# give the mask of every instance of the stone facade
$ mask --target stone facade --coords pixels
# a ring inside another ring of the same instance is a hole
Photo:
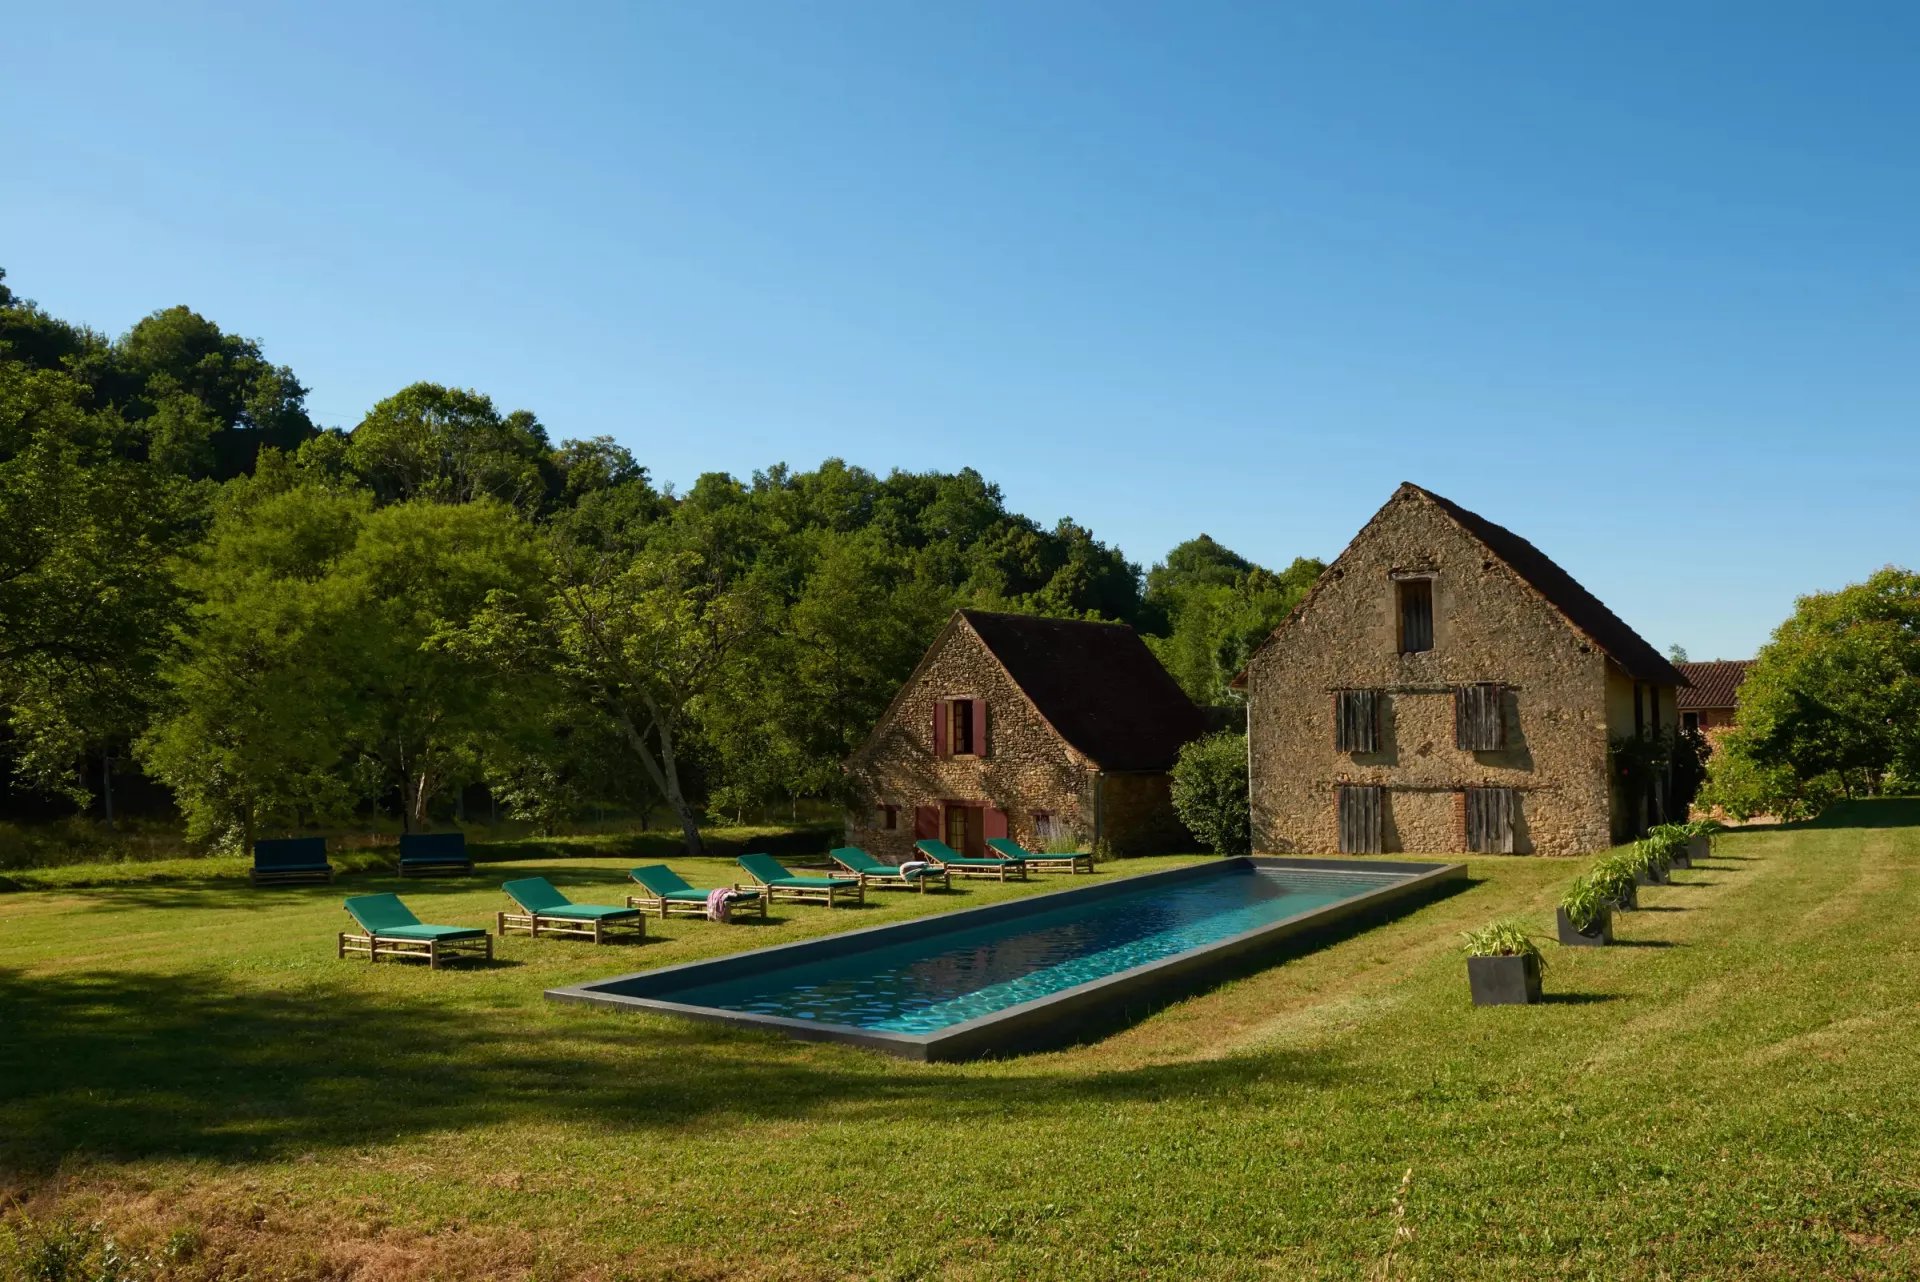
[[[925,835],[976,848],[985,837],[1008,836],[1031,850],[1042,847],[1051,836],[1071,835],[1084,847],[1111,856],[1190,847],[1191,840],[1172,811],[1165,771],[1108,771],[1065,739],[962,614],[955,615],[901,690],[866,743],[848,760],[847,768],[858,802],[847,816],[847,840],[894,864],[914,857],[913,842]],[[936,752],[936,705],[969,702],[984,712],[984,732],[975,752]],[[1114,690],[1105,697],[1125,698],[1125,691]]]
[[[1466,788],[1511,788],[1513,853],[1569,855],[1606,848],[1632,823],[1616,802],[1610,776],[1609,735],[1633,728],[1633,691],[1641,690],[1643,719],[1653,699],[1666,724],[1673,722],[1673,691],[1635,680],[1526,578],[1425,492],[1405,485],[1354,540],[1297,611],[1254,656],[1237,683],[1246,692],[1254,847],[1262,853],[1329,853],[1339,850],[1338,789],[1347,784],[1384,786],[1380,846],[1387,851],[1458,853],[1468,849]],[[1455,688],[1497,682],[1506,747],[1491,752],[1456,747]],[[1336,749],[1336,696],[1342,690],[1379,691],[1376,751],[1349,752]],[[1402,654],[1401,582],[1423,578],[1431,595],[1431,649]]]

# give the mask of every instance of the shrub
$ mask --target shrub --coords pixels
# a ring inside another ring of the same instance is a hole
[[[1531,956],[1541,970],[1545,970],[1545,960],[1535,943],[1518,923],[1511,920],[1501,920],[1463,934],[1468,957]]]
[[[1561,900],[1560,907],[1575,930],[1586,934],[1599,921],[1615,898],[1613,883],[1600,880],[1597,870],[1575,880]]]
[[[1622,901],[1633,892],[1637,867],[1630,858],[1623,854],[1607,856],[1596,862],[1585,879],[1610,902],[1617,903]]]
[[[1251,847],[1245,735],[1224,731],[1192,741],[1182,748],[1172,773],[1171,800],[1183,824],[1209,849],[1221,855],[1247,854]]]

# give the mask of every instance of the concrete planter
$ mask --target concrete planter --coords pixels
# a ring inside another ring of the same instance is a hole
[[[1650,867],[1635,874],[1635,884],[1639,886],[1660,885],[1668,883],[1669,879],[1667,872],[1656,867]]]
[[[1466,959],[1473,1004],[1477,1006],[1508,1004],[1532,1004],[1541,1001],[1541,977],[1537,958],[1525,955],[1473,957]]]
[[[1690,861],[1704,860],[1710,857],[1711,849],[1711,838],[1707,833],[1690,837],[1687,848],[1687,854]]]
[[[1614,901],[1614,911],[1632,911],[1637,909],[1637,883],[1627,887],[1623,895]]]
[[[1670,863],[1672,868],[1692,868],[1693,862],[1689,849],[1676,850],[1670,857]]]
[[[1610,909],[1603,909],[1598,919],[1586,933],[1574,928],[1565,909],[1556,909],[1558,942],[1564,946],[1603,946],[1613,943],[1613,938]]]

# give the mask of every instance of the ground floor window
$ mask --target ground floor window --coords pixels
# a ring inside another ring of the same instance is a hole
[[[898,806],[890,804],[883,804],[877,807],[876,818],[876,827],[881,830],[892,831],[898,829]]]
[[[1690,732],[1697,732],[1701,726],[1698,712],[1684,712],[1681,719],[1684,728]]]

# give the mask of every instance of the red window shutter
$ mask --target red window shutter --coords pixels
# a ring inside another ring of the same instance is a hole
[[[1008,815],[1003,809],[987,808],[984,813],[983,824],[983,834],[986,839],[1005,838],[1009,836]]]
[[[973,699],[972,704],[972,717],[973,751],[975,756],[984,758],[989,755],[989,743],[987,727],[987,704],[985,699]],[[999,834],[989,834],[1004,836],[1004,832]]]
[[[945,699],[935,701],[933,706],[932,735],[933,755],[937,758],[946,758],[949,754],[949,721],[950,705]]]
[[[916,806],[914,812],[914,840],[933,839],[940,839],[940,807],[936,806]]]

